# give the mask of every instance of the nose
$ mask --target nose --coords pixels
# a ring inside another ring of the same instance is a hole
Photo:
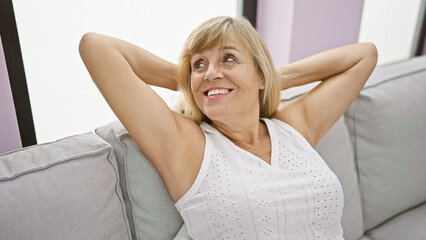
[[[209,65],[204,77],[204,80],[212,80],[221,79],[223,76],[223,74],[220,68],[221,67],[216,64],[209,64]]]

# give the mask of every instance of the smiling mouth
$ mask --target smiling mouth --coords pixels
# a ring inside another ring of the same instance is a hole
[[[211,96],[216,96],[224,94],[226,94],[232,91],[232,89],[213,89],[211,90],[205,91],[203,94],[206,96],[210,97]]]

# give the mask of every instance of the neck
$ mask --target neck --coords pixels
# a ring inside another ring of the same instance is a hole
[[[236,122],[228,121],[224,122],[220,121],[212,121],[211,125],[228,138],[235,143],[240,143],[253,145],[255,146],[260,145],[260,143],[264,138],[266,133],[266,137],[268,134],[266,126],[257,119],[259,118],[252,118],[255,120],[245,121],[234,121]]]

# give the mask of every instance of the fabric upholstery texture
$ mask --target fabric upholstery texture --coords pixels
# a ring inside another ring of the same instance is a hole
[[[426,58],[423,57],[403,64],[393,65],[376,69],[371,82],[367,84],[345,115],[357,161],[364,220],[364,230],[368,230],[378,225],[399,213],[419,204],[426,200],[426,163],[425,159],[426,153],[425,143],[426,139],[426,109],[424,105],[426,101]]]
[[[114,152],[119,166],[121,186],[126,204],[129,218],[135,224],[132,226],[134,239],[140,240],[151,239],[173,239],[181,228],[183,221],[180,215],[177,211],[164,183],[161,177],[158,173],[155,168],[142,152],[138,146],[132,139],[130,135],[119,121],[116,121],[96,129],[95,132],[114,147]]]
[[[91,132],[83,134],[72,136],[48,143],[33,146],[0,155],[0,239],[30,239],[34,240],[57,239],[94,239],[132,239],[121,194],[116,163],[111,146]]]
[[[179,231],[173,240],[191,240],[191,239],[188,234],[188,231],[186,227],[186,226],[185,222],[181,227]]]
[[[425,233],[426,215],[426,202],[420,206],[418,206],[410,210],[399,215],[385,223],[379,227],[367,233],[368,236],[375,240],[390,240],[413,239],[426,239]]]

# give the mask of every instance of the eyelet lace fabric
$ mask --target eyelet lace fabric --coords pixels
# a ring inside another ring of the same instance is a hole
[[[189,236],[195,240],[220,239],[244,239],[248,240],[257,239],[286,239],[290,240],[301,239],[343,239],[343,231],[341,225],[341,221],[343,206],[343,193],[339,180],[319,155],[299,133],[289,125],[276,119],[261,119],[266,123],[271,139],[271,165],[256,156],[238,147],[214,128],[204,122],[200,125],[206,137],[206,145],[202,165],[195,181],[189,190],[175,205],[187,226]]]

